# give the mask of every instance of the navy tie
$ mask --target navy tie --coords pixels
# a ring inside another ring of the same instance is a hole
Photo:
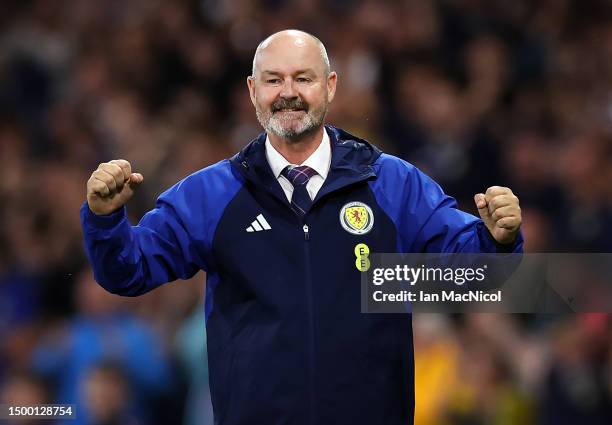
[[[299,217],[303,217],[309,209],[312,203],[310,196],[306,188],[309,179],[317,173],[315,170],[307,166],[295,166],[289,165],[280,173],[289,180],[294,187],[294,190],[291,199],[291,206],[294,211]]]

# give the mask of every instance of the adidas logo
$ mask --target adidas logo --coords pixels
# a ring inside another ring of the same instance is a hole
[[[256,218],[246,230],[248,232],[257,232],[267,230],[271,230],[271,227],[267,221],[262,214],[259,214]]]

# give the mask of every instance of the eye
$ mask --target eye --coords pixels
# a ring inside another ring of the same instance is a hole
[[[298,77],[297,79],[296,77],[296,81],[302,83],[309,83],[313,80],[307,77]]]
[[[266,79],[265,82],[269,84],[276,84],[280,82],[280,79],[276,78],[268,78],[270,79]]]

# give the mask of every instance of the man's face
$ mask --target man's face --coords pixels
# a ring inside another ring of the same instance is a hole
[[[336,73],[326,74],[326,70],[318,47],[315,42],[307,38],[292,37],[288,36],[273,40],[261,50],[256,60],[256,70],[254,78],[248,78],[248,83],[251,99],[255,107],[258,120],[266,131],[289,140],[299,141],[302,136],[315,130],[323,124],[328,107],[335,93]]]

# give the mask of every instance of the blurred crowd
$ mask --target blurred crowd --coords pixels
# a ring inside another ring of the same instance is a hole
[[[183,176],[233,154],[260,132],[245,84],[257,43],[274,31],[295,27],[312,33],[324,41],[340,83],[327,120],[411,162],[436,179],[466,210],[476,213],[471,196],[493,184],[510,186],[521,200],[528,252],[612,252],[612,5],[607,0],[257,0],[104,0],[2,0],[0,18],[0,380],[0,403],[77,403],[77,423],[91,424],[206,424],[210,423],[203,311],[203,275],[165,286],[135,300],[108,295],[94,283],[83,251],[78,212],[85,196],[85,182],[98,163],[125,157],[146,179],[128,210],[133,223],[153,206],[156,196]],[[416,315],[417,425],[612,424],[612,328],[608,315],[535,316],[474,314],[460,316]]]

